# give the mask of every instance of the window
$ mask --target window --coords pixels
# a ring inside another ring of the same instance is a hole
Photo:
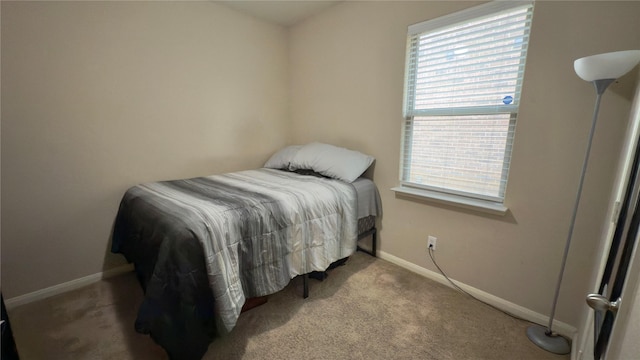
[[[501,2],[482,5],[443,17],[410,26],[408,34],[404,108],[404,124],[401,166],[401,188],[450,195],[456,197],[502,204],[504,199],[526,58],[533,7],[533,2]]]

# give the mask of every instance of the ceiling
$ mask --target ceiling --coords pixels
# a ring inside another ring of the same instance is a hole
[[[285,26],[290,26],[312,15],[320,12],[341,1],[319,0],[284,0],[276,1],[262,0],[250,1],[238,0],[218,1],[223,4],[239,11],[269,22]]]

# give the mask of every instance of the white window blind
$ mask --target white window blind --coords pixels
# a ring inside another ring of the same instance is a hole
[[[494,2],[433,20],[410,26],[408,35],[404,111],[405,121],[401,168],[401,186],[421,188],[474,198],[503,202],[505,193],[523,77],[533,9],[533,2]]]

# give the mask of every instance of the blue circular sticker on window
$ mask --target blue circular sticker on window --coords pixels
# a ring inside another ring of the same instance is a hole
[[[503,103],[509,105],[507,104],[511,104],[513,101],[513,97],[511,96],[505,96],[503,99]]]

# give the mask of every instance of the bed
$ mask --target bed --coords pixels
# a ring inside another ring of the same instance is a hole
[[[334,263],[350,256],[358,247],[358,239],[367,236],[372,238],[370,254],[375,255],[376,218],[382,213],[378,190],[373,182],[359,176],[373,163],[373,158],[360,153],[326,144],[313,143],[303,146],[287,147],[274,154],[263,168],[196,178],[140,184],[129,189],[123,197],[116,218],[112,240],[112,252],[122,254],[133,264],[144,292],[135,325],[137,331],[149,335],[164,348],[172,359],[200,359],[214,338],[228,333],[233,329],[247,300],[272,294],[282,289],[295,277],[302,276],[304,281],[304,297],[308,296],[307,274],[325,270]]]

